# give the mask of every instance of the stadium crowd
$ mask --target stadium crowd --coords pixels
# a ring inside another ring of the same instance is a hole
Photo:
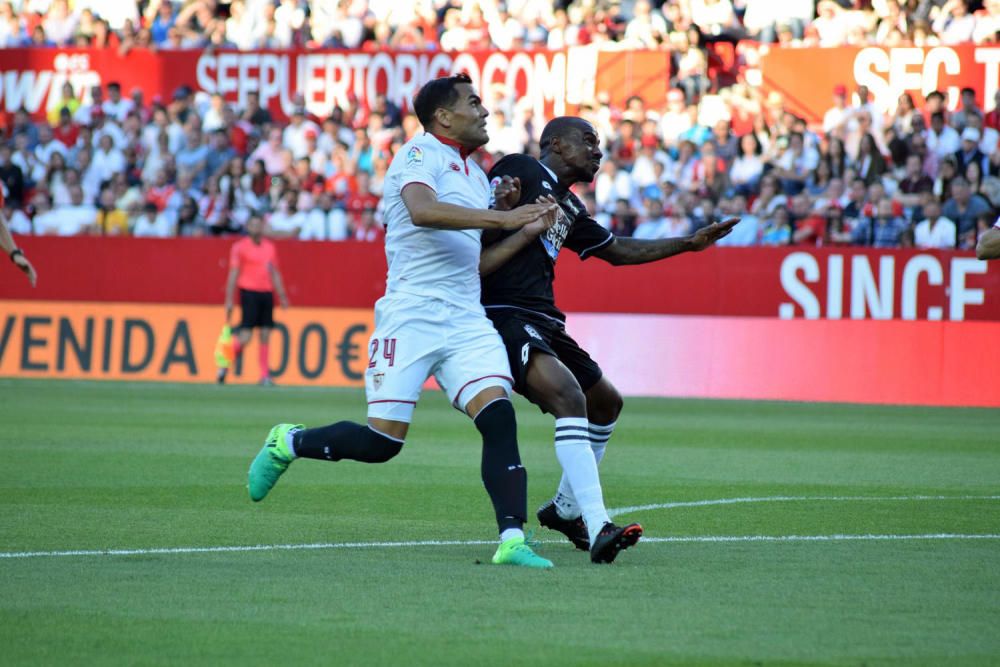
[[[726,77],[710,67],[713,42],[775,41],[787,47],[869,43],[925,45],[996,41],[1000,23],[1000,1],[930,0],[847,2],[800,0],[669,0],[663,3],[581,0],[569,3],[482,0],[467,3],[262,0],[211,1],[27,0],[0,4],[0,46],[60,46],[182,48],[298,46],[413,49],[540,48],[613,41],[628,47],[670,49],[673,75],[665,100],[633,99],[616,109],[601,95],[579,111],[600,129],[606,161],[592,187],[581,193],[599,221],[619,234],[650,238],[682,235],[724,215],[744,218],[722,245],[842,244],[970,248],[1000,211],[1000,94],[982,110],[972,90],[963,90],[958,108],[949,113],[943,94],[932,91],[919,111],[908,94],[889,112],[874,107],[869,91],[838,86],[821,124],[811,125],[787,111],[780,95],[763,96],[733,69]],[[181,236],[240,233],[252,210],[266,212],[273,237],[312,240],[381,240],[379,197],[390,156],[420,129],[415,117],[380,95],[370,109],[347,106],[322,119],[311,116],[300,96],[288,123],[277,123],[252,93],[244,109],[181,86],[168,100],[146,100],[143,92],[108,83],[83,92],[68,85],[44,122],[35,122],[21,109],[4,122],[0,158],[6,213],[14,232],[19,234]],[[476,156],[487,169],[502,153],[537,152],[542,123],[508,95],[490,106],[490,143]]]

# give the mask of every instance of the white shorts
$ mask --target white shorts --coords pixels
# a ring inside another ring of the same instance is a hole
[[[426,380],[433,375],[454,406],[464,412],[469,401],[484,389],[500,386],[509,396],[513,383],[506,351],[499,335],[483,311],[475,312],[439,300],[413,296],[385,296],[377,302],[375,308],[375,329],[368,345],[368,368],[365,375],[368,417],[409,423]]]

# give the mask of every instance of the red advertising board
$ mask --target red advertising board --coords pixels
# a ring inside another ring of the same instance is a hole
[[[967,253],[843,248],[715,248],[645,266],[613,267],[597,259],[582,262],[568,253],[560,260],[556,299],[569,316],[568,328],[625,394],[1000,407],[1000,357],[990,353],[1000,335],[1000,263],[979,262]],[[19,240],[41,274],[35,290],[12,266],[0,267],[0,376],[212,382],[214,342],[224,316],[221,306],[230,240],[28,237]],[[280,241],[279,256],[293,308],[276,313],[278,323],[269,366],[283,384],[358,386],[364,367],[364,348],[372,327],[372,305],[384,290],[385,258],[380,244]],[[251,361],[233,380],[252,383],[258,370]]]
[[[293,110],[295,93],[301,93],[310,112],[322,117],[353,99],[366,108],[378,92],[406,107],[419,87],[430,79],[459,71],[468,71],[489,106],[493,104],[494,92],[504,97],[529,100],[537,117],[566,114],[575,105],[593,98],[596,85],[609,91],[615,103],[623,105],[628,95],[639,94],[650,100],[663,100],[669,72],[669,53],[661,51],[606,52],[580,47],[567,50],[515,52],[485,51],[460,53],[326,50],[230,51],[193,50],[156,52],[136,49],[122,55],[116,50],[0,49],[0,104],[8,114],[24,106],[37,120],[58,102],[63,82],[70,81],[78,92],[88,95],[90,86],[118,81],[126,94],[134,88],[142,88],[148,101],[157,95],[168,101],[174,90],[185,84],[197,92],[218,93],[241,108],[251,90],[260,93],[261,103],[282,120]]]
[[[909,92],[918,106],[922,108],[924,96],[936,89],[946,94],[949,109],[957,108],[960,89],[967,86],[976,90],[979,104],[990,111],[1000,83],[1000,47],[967,44],[954,46],[882,48],[878,47],[846,47],[823,49],[771,48],[762,56],[761,65],[764,89],[781,93],[789,110],[801,115],[811,122],[818,122],[832,105],[832,91],[837,84],[845,84],[852,91],[863,84],[869,88],[877,108],[887,111],[894,111],[900,94]]]
[[[1000,321],[1000,263],[981,262],[968,253],[948,251],[876,250],[857,248],[785,248],[714,248],[647,265],[614,267],[596,258],[582,261],[567,251],[560,256],[556,281],[557,303],[566,312],[642,313],[799,319],[876,319],[964,321]],[[38,286],[33,289],[10,267],[0,267],[0,299],[152,303],[222,304],[229,239],[167,239],[23,237],[19,240],[41,273]],[[284,277],[293,305],[307,307],[369,308],[384,292],[386,266],[383,245],[359,242],[338,243],[285,241],[277,243]]]

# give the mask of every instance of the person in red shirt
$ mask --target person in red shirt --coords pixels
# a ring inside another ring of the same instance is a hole
[[[64,107],[59,113],[59,119],[58,123],[53,129],[53,136],[55,140],[59,141],[69,149],[75,146],[79,137],[80,129],[73,121],[69,109]]]
[[[276,248],[271,241],[263,237],[264,222],[259,215],[253,214],[246,223],[248,235],[235,243],[230,251],[230,268],[225,291],[225,314],[227,323],[231,320],[235,289],[239,288],[242,318],[234,338],[234,352],[238,358],[250,339],[254,328],[258,329],[260,385],[273,385],[268,366],[269,338],[273,323],[274,291],[278,293],[282,308],[287,309],[289,304],[279,269]],[[220,384],[225,382],[227,369],[219,369],[218,380]]]

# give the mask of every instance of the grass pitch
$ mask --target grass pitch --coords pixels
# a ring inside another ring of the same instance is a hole
[[[252,504],[245,493],[245,471],[272,423],[295,420],[311,425],[364,416],[364,396],[358,391],[0,380],[0,665],[155,664],[490,665],[884,665],[1000,664],[1000,416],[996,411],[714,401],[630,399],[601,470],[609,508],[666,504],[621,515],[644,523],[647,539],[610,566],[598,566],[545,530],[542,553],[557,564],[550,572],[487,565],[495,536],[490,506],[480,481],[477,431],[436,392],[424,395],[403,453],[387,465],[297,461],[264,503]],[[559,474],[551,443],[551,420],[520,400],[517,407],[532,510],[553,492]],[[193,552],[192,547],[366,543],[435,540],[460,542],[442,546],[327,546],[315,549]],[[11,555],[25,552],[137,550],[133,555]],[[747,536],[779,537],[780,541],[740,541]]]

